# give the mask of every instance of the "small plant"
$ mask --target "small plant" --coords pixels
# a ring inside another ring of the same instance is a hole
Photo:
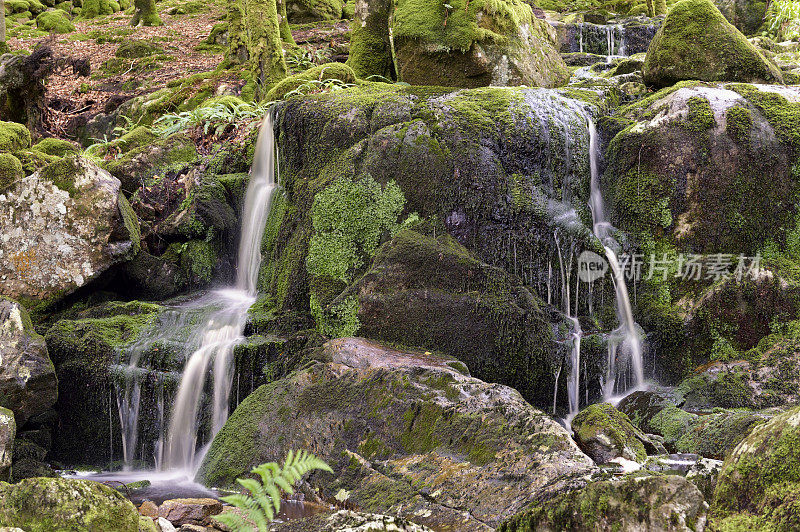
[[[333,92],[350,88],[356,85],[352,83],[347,83],[335,78],[330,78],[322,80],[311,80],[307,81],[293,90],[288,92],[284,95],[284,99],[294,96],[305,96],[311,94],[315,94],[329,92]]]
[[[153,123],[154,131],[163,138],[183,130],[202,125],[206,136],[213,127],[215,134],[219,134],[229,125],[240,120],[257,119],[264,115],[273,102],[249,103],[243,102],[238,104],[221,102],[215,104],[197,108],[193,110],[179,113],[163,115]]]
[[[314,51],[298,49],[295,53],[288,55],[285,59],[287,66],[299,71],[304,71],[316,65],[324,64],[327,60],[327,56],[323,50],[314,50]]]
[[[306,473],[315,469],[332,472],[331,468],[322,460],[312,454],[301,450],[295,454],[290,449],[282,468],[275,462],[266,463],[254,468],[251,472],[259,476],[262,482],[248,478],[236,480],[251,494],[237,494],[224,497],[221,500],[239,509],[241,513],[228,512],[215,516],[216,520],[230,528],[234,532],[252,531],[254,525],[259,532],[265,531],[280,511],[281,491],[291,495],[294,490],[293,486]]]

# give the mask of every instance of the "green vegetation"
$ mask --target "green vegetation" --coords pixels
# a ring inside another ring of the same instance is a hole
[[[70,21],[68,13],[59,9],[54,10],[49,10],[39,14],[36,18],[37,27],[41,30],[52,33],[63,34],[75,31],[75,27]]]
[[[235,532],[250,530],[254,524],[259,531],[265,531],[280,511],[281,499],[281,490],[290,495],[294,492],[293,485],[299,481],[305,473],[314,470],[320,470],[332,473],[332,469],[323,461],[313,455],[302,450],[295,454],[290,449],[282,468],[275,462],[266,463],[252,469],[251,474],[257,475],[261,478],[260,482],[251,478],[237,479],[238,483],[250,492],[250,495],[239,494],[223,497],[222,500],[241,510],[243,516],[233,512],[226,512],[216,517],[218,521],[229,527]]]

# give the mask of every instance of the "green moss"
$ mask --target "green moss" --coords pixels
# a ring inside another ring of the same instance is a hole
[[[122,42],[117,49],[115,53],[116,57],[123,58],[140,58],[163,52],[163,50],[157,45],[151,42],[144,40],[136,40],[130,39]]]
[[[31,147],[31,138],[30,133],[24,125],[13,122],[6,122],[0,121],[0,151],[13,152]]]
[[[82,2],[80,16],[81,19],[91,19],[100,16],[113,14],[114,10],[109,0],[83,0]]]
[[[155,0],[133,0],[133,4],[135,8],[134,14],[130,22],[130,26],[161,26],[163,23],[158,14],[155,4]]]
[[[265,98],[268,101],[281,100],[290,92],[308,85],[308,92],[315,92],[320,88],[313,84],[307,85],[311,82],[317,81],[322,82],[326,80],[338,80],[344,83],[354,83],[356,76],[352,69],[347,65],[340,63],[329,63],[313,67],[303,72],[288,77],[282,80],[273,87],[267,94]]]
[[[708,100],[704,97],[696,96],[688,99],[686,103],[689,109],[687,117],[683,124],[686,129],[696,132],[703,132],[716,127],[716,122],[714,113]]]
[[[578,441],[586,443],[598,439],[613,446],[622,456],[641,463],[646,457],[646,452],[643,444],[637,437],[638,431],[633,425],[628,417],[608,403],[596,403],[579,412],[572,421],[572,427],[575,432]],[[634,456],[624,456],[630,454]]]
[[[74,179],[79,170],[78,160],[76,156],[70,156],[58,160],[50,164],[40,171],[40,178],[44,180],[48,180],[55,184],[58,188],[67,192],[72,196],[76,196],[78,193]]]
[[[112,143],[114,146],[118,146],[123,153],[136,148],[147,146],[157,141],[158,136],[154,134],[150,128],[143,126],[138,126],[127,133],[118,138]]]
[[[60,10],[54,10],[52,11],[47,11],[40,14],[36,17],[36,23],[38,28],[44,31],[61,34],[75,32],[75,26],[70,22],[68,13]]]
[[[785,142],[790,143],[796,150],[800,150],[800,103],[791,102],[781,95],[774,92],[761,91],[755,86],[743,84],[730,84],[725,87],[737,92],[743,96],[763,114],[774,129],[779,138]]]
[[[45,138],[36,143],[31,149],[53,156],[63,157],[69,154],[73,154],[78,152],[76,145],[71,142],[65,140],[54,138]]]
[[[767,82],[777,81],[782,82],[781,72],[772,64],[733,26],[729,23],[710,0],[683,0],[673,7],[651,43],[643,67],[643,75],[646,82],[662,87],[671,85],[681,80]]]
[[[389,33],[389,21],[391,6],[390,2],[376,2],[371,8],[363,19],[356,18],[352,25],[352,34],[349,55],[346,63],[354,72],[358,78],[367,79],[373,76],[390,80],[395,78],[394,66]]]
[[[22,164],[25,175],[29,175],[59,160],[59,157],[49,155],[34,149],[29,150],[23,150],[15,152],[13,155],[19,159]]]
[[[21,179],[24,177],[23,164],[17,157],[8,153],[0,153],[0,193],[4,192],[7,189],[15,182]]]
[[[733,106],[726,111],[726,131],[728,135],[736,141],[743,142],[749,139],[750,134],[753,124],[752,115],[749,109],[741,106]]]

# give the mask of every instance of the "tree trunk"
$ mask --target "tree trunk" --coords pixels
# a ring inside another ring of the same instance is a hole
[[[248,54],[244,24],[244,11],[243,0],[229,0],[227,15],[229,48],[226,59],[229,64],[243,64],[247,62],[248,58]]]
[[[667,12],[667,7],[666,0],[655,0],[655,4],[654,11],[656,16],[661,15],[665,15]]]
[[[393,0],[356,0],[355,9],[355,16],[351,25],[352,33],[349,58],[345,63],[352,68],[358,78],[366,78],[370,76],[378,76],[389,79],[395,79],[392,50],[389,32],[389,21]]]
[[[134,0],[135,11],[130,23],[131,26],[159,26],[163,24],[156,9],[155,0]]]
[[[274,84],[286,77],[287,70],[284,58],[280,32],[276,0],[245,0],[245,23],[247,30],[247,45],[252,71],[257,85],[256,98],[262,98]]]
[[[293,47],[297,46],[291,33],[286,10],[286,0],[276,0],[278,10],[279,18],[280,35],[282,40],[284,43]]]
[[[647,10],[647,17],[651,17],[655,16],[655,12],[654,5],[655,0],[646,0]]]

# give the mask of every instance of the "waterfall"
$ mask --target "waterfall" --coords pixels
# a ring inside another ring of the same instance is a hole
[[[618,259],[612,247],[617,245],[610,233],[611,226],[606,217],[599,185],[599,166],[600,148],[598,144],[596,128],[593,120],[587,115],[589,136],[590,174],[590,206],[592,214],[594,234],[603,244],[612,275],[616,298],[617,315],[621,326],[612,336],[621,336],[622,342],[609,341],[609,356],[603,390],[604,400],[610,400],[614,395],[617,372],[624,370],[616,363],[621,355],[629,355],[632,368],[635,388],[641,388],[644,384],[644,376],[641,341],[632,313],[629,295]]]
[[[227,420],[233,380],[233,350],[242,339],[248,310],[255,301],[257,292],[256,286],[261,260],[260,246],[276,182],[276,154],[272,115],[268,113],[261,127],[256,145],[253,165],[243,207],[241,232],[238,251],[236,280],[233,286],[212,292],[198,299],[166,311],[122,353],[127,356],[127,364],[115,367],[124,385],[117,385],[117,402],[122,432],[123,455],[127,469],[137,457],[138,430],[142,382],[148,373],[146,353],[169,345],[175,352],[192,353],[186,359],[168,417],[166,431],[164,424],[164,384],[159,385],[156,392],[159,438],[152,451],[159,470],[180,472],[192,477],[211,441]],[[211,377],[211,423],[208,443],[198,451],[198,440],[201,436],[201,409],[209,373]]]
[[[207,444],[200,452],[196,452],[199,429],[198,412],[209,366],[212,366],[213,398],[212,428],[209,443],[227,420],[232,382],[232,356],[235,345],[242,340],[248,310],[256,298],[256,285],[261,259],[260,245],[269,212],[272,195],[277,186],[275,171],[275,146],[272,116],[268,113],[261,128],[256,144],[254,160],[245,199],[238,255],[236,283],[234,287],[214,292],[223,307],[214,313],[199,332],[200,346],[187,360],[171,412],[162,469],[176,469],[194,473],[207,449]]]

